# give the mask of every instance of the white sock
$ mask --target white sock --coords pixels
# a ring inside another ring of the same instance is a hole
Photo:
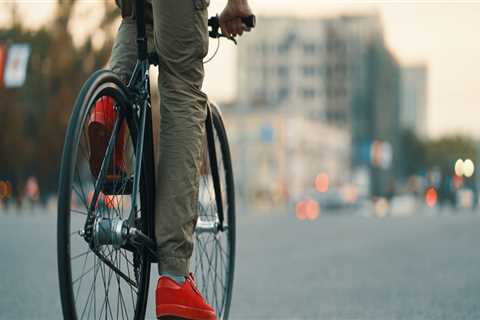
[[[172,275],[174,274],[164,272],[160,274],[160,277],[164,276],[168,277],[176,282],[177,284],[182,285],[184,284],[185,280],[185,276]]]

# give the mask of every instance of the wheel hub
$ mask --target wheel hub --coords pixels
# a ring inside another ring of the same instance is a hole
[[[127,221],[117,217],[111,218],[99,217],[95,219],[93,231],[93,242],[96,247],[103,245],[111,245],[115,248],[119,248],[126,243],[128,234],[128,228]]]

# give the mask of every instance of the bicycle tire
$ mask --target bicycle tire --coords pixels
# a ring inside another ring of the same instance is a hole
[[[85,164],[79,160],[82,144],[85,140],[84,134],[85,124],[94,104],[100,97],[108,96],[114,99],[117,106],[124,110],[129,134],[126,139],[136,140],[136,128],[133,121],[134,113],[130,111],[127,89],[116,74],[106,70],[100,70],[93,74],[84,84],[75,102],[73,111],[69,121],[63,151],[60,172],[58,194],[59,198],[57,224],[57,253],[60,293],[64,319],[80,319],[89,318],[93,312],[93,318],[97,318],[96,302],[97,274],[101,274],[105,291],[102,308],[99,305],[100,318],[113,319],[116,312],[116,318],[125,318],[138,320],[144,319],[147,304],[150,275],[150,264],[145,255],[136,254],[125,251],[110,249],[105,245],[105,257],[110,259],[118,269],[127,269],[132,282],[138,286],[134,296],[133,284],[129,283],[132,308],[129,301],[127,306],[121,290],[126,285],[120,280],[126,281],[110,268],[92,254],[94,274],[93,283],[89,290],[83,310],[79,310],[76,303],[85,299],[80,293],[83,280],[91,276],[84,273],[90,252],[86,251],[80,258],[72,252],[78,244],[72,240],[76,233],[72,231],[73,220],[82,222],[82,217],[77,218],[74,200],[76,195],[85,206],[89,206],[88,195],[85,194],[82,182],[79,183],[81,191],[75,189],[75,181],[83,175]],[[151,137],[151,112],[147,109],[147,128],[140,182],[140,190],[139,195],[132,195],[139,198],[140,205],[139,216],[136,220],[140,229],[148,236],[154,239],[154,202],[153,147]],[[108,215],[119,214],[129,196],[111,196],[109,201],[103,200],[106,207],[110,203],[111,210],[105,209]],[[109,305],[110,295],[110,284],[115,289],[115,282],[118,288],[116,311]],[[72,268],[74,258],[84,260],[79,279],[77,273],[74,281]],[[108,271],[108,284],[104,278]],[[83,198],[78,194],[83,191]],[[127,314],[132,309],[132,315]],[[130,144],[135,147],[135,142]],[[133,278],[130,272],[132,268]]]
[[[228,319],[232,297],[235,263],[236,230],[235,215],[235,199],[234,178],[229,145],[225,128],[220,111],[216,105],[210,102],[215,141],[215,145],[208,145],[208,148],[215,148],[216,152],[222,192],[226,229],[217,233],[199,233],[199,227],[197,223],[192,261],[195,278],[198,286],[207,301],[216,311],[218,319]],[[203,193],[212,189],[213,180],[211,176],[200,178],[209,182],[200,182],[199,199],[199,218],[212,221],[218,213],[216,207],[214,194],[208,192],[209,199],[205,201]],[[211,246],[211,242],[218,244],[225,239],[226,247],[224,253],[226,260],[222,270],[217,274],[216,270],[217,262],[213,268],[211,264],[218,255],[218,250]],[[208,270],[202,261],[204,256],[209,264]],[[221,297],[217,296],[217,288],[222,288]],[[215,268],[214,275],[209,274]]]

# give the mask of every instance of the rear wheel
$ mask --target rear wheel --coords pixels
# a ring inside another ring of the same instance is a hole
[[[229,147],[225,129],[220,113],[216,107],[212,107],[214,146],[208,144],[208,148],[214,148],[216,153],[224,216],[224,229],[218,229],[219,218],[212,175],[211,160],[206,152],[199,188],[199,203],[198,212],[199,216],[195,233],[195,240],[192,261],[192,268],[195,278],[198,287],[207,301],[215,310],[219,319],[227,319],[229,314],[233,285],[235,258],[235,199],[233,174]]]
[[[108,71],[98,71],[86,82],[77,98],[67,131],[60,172],[57,236],[58,270],[63,314],[65,319],[144,319],[147,299],[150,273],[150,263],[142,252],[116,245],[107,231],[116,227],[120,228],[132,210],[132,202],[136,198],[138,208],[135,213],[135,227],[153,239],[153,199],[154,185],[152,172],[153,168],[152,157],[145,157],[140,182],[140,193],[132,194],[131,182],[136,162],[135,154],[136,128],[137,118],[136,113],[130,112],[126,89],[116,75]],[[88,134],[88,123],[96,102],[105,97],[113,99],[116,110],[116,117],[119,127],[113,149],[112,157],[117,155],[117,149],[121,148],[123,158],[110,161],[106,177],[98,184],[89,162],[92,139]],[[91,230],[85,230],[86,220],[90,210],[95,220]],[[152,148],[145,148],[146,153]]]

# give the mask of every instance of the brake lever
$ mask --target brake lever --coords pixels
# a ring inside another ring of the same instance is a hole
[[[213,31],[209,31],[209,36],[213,38],[225,38],[232,41],[236,46],[237,44],[236,38],[228,36],[222,33],[218,32],[218,30],[211,30]]]
[[[235,38],[235,37],[228,36],[219,32],[220,28],[219,19],[218,15],[217,15],[208,19],[208,26],[212,28],[209,32],[209,36],[213,38],[220,38],[222,37],[227,39],[231,41],[236,45],[238,44],[236,39]],[[248,28],[246,31],[250,31],[255,25],[255,15],[254,17],[253,15],[248,17],[242,18],[242,20]]]
[[[218,37],[222,37],[232,41],[236,46],[237,44],[237,39],[236,41],[235,37],[228,36],[221,33],[220,34],[219,32]]]

